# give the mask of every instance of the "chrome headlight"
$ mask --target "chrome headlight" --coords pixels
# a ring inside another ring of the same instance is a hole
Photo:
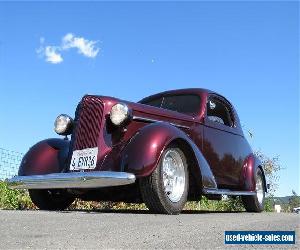
[[[125,123],[130,117],[130,111],[127,105],[122,103],[118,103],[113,106],[112,106],[110,114],[110,118],[113,124],[117,126],[121,126],[120,125]]]
[[[72,133],[73,125],[74,121],[73,120],[70,116],[64,114],[60,114],[56,119],[54,125],[54,129],[57,134],[62,135],[68,135]]]

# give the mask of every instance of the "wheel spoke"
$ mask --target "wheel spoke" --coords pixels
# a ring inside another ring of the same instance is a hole
[[[175,150],[171,149],[166,152],[163,161],[162,171],[163,179],[164,190],[169,199],[173,202],[178,202],[182,196],[184,192],[185,186],[185,173],[183,161],[180,154]]]

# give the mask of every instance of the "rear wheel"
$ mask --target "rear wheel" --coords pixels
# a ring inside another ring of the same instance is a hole
[[[150,211],[158,213],[171,214],[176,214],[180,213],[186,203],[188,191],[188,171],[186,158],[182,150],[177,147],[170,146],[163,153],[161,157],[160,161],[156,169],[150,176],[142,178],[139,183],[140,187],[141,193],[143,200]]]
[[[59,189],[48,189],[50,190],[42,189],[31,189],[33,190],[29,190],[30,197],[32,201],[39,209],[44,210],[63,210],[70,206],[73,202],[75,198],[70,196],[66,191],[67,190]]]
[[[260,168],[258,168],[256,172],[255,181],[256,179],[256,195],[250,196],[243,196],[242,199],[244,206],[247,212],[259,212],[263,211],[264,207],[265,193],[264,183],[264,179],[263,174]]]

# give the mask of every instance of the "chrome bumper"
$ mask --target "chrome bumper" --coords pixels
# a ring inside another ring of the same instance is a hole
[[[50,189],[73,188],[97,188],[104,187],[125,185],[130,184],[135,182],[135,175],[130,173],[123,172],[101,171],[93,172],[80,172],[62,173],[58,173],[42,175],[20,176],[16,176],[8,180],[9,186],[14,189]]]

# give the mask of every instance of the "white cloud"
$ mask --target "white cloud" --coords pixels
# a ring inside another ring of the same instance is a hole
[[[45,57],[46,62],[48,62],[54,64],[58,64],[62,62],[64,60],[59,52],[60,48],[55,46],[48,46],[44,47],[43,44],[44,43],[42,38],[40,39],[41,43],[41,47],[36,50],[37,54],[41,57]]]
[[[37,54],[41,57],[44,57],[47,63],[48,62],[54,64],[58,64],[62,62],[63,62],[63,60],[62,53],[69,50],[73,48],[77,49],[78,53],[83,55],[89,58],[95,58],[98,54],[100,50],[96,45],[98,41],[88,40],[82,37],[77,37],[72,34],[73,33],[69,33],[64,36],[63,35],[62,41],[60,46],[44,46],[45,40],[45,38],[41,37],[40,40],[40,46],[41,47],[36,50]]]
[[[60,63],[64,60],[63,59],[60,53],[58,53],[59,49],[59,47],[51,46],[46,46],[45,49],[44,54],[45,52],[46,61],[51,63],[56,64]]]
[[[98,49],[96,46],[97,41],[90,41],[82,37],[76,37],[71,33],[69,33],[65,35],[62,40],[62,48],[63,50],[67,50],[71,48],[76,48],[78,49],[78,53],[90,58],[95,58],[97,55],[99,51],[99,47]]]

